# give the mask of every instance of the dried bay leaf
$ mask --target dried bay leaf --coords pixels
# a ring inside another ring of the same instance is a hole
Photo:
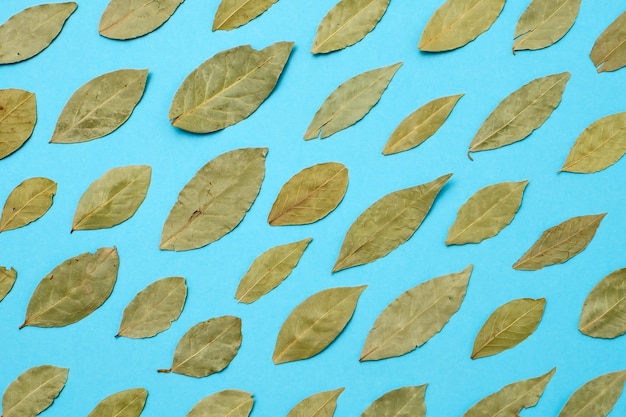
[[[626,66],[626,10],[603,31],[594,44],[590,54],[590,57],[596,67],[598,73],[614,71]]]
[[[323,218],[336,208],[345,195],[348,183],[348,170],[343,164],[335,162],[328,162],[315,165],[304,169],[292,177],[281,189],[268,216],[268,223],[273,226],[310,224]]]
[[[396,128],[389,138],[382,151],[383,155],[389,155],[405,151],[416,147],[435,134],[443,124],[450,114],[463,94],[456,95],[438,98],[427,103],[406,117]]]
[[[285,279],[289,276],[299,261],[308,245],[313,239],[309,238],[294,243],[276,246],[268,250],[255,259],[248,270],[242,278],[236,291],[235,297],[239,302],[252,303],[276,287]]]
[[[287,417],[332,417],[335,412],[338,398],[344,390],[344,388],[339,388],[339,389],[317,393],[310,396],[301,401],[288,412]]]
[[[37,118],[36,99],[35,94],[24,90],[16,89],[0,90],[0,160],[11,154],[20,148],[31,136],[35,126]]]
[[[0,26],[0,64],[7,64],[20,62],[31,58],[46,49],[59,34],[70,15],[76,10],[77,5],[74,1],[73,2],[59,3],[42,4],[27,8],[13,16]]]
[[[0,302],[4,299],[11,290],[17,278],[17,273],[14,268],[8,269],[6,267],[0,266]]]
[[[48,211],[52,204],[52,200],[57,190],[57,183],[49,179],[41,177],[35,177],[26,180],[19,184],[9,195],[4,205],[0,219],[0,232],[11,230],[24,226],[40,218]]]
[[[155,281],[137,294],[124,310],[117,336],[122,336],[132,338],[145,338],[153,336],[168,329],[173,321],[177,320],[183,309],[187,293],[187,288],[184,277],[169,277]]]
[[[541,376],[525,380],[515,382],[504,387],[499,391],[484,398],[469,409],[462,417],[513,416],[518,416],[520,411],[525,408],[529,408],[536,405],[543,393],[546,387],[556,370],[554,367],[552,370]]]
[[[41,365],[29,369],[23,373],[7,387],[2,399],[2,417],[33,417],[39,414],[50,406],[63,389],[67,380],[69,369],[48,365]]]
[[[274,89],[294,46],[294,42],[278,42],[259,51],[254,49],[249,45],[240,46],[220,52],[203,63],[186,77],[174,96],[169,112],[169,118],[173,126],[194,133],[207,133],[223,129],[247,118],[264,102]]]
[[[594,287],[587,297],[583,305],[578,327],[581,332],[586,335],[599,338],[614,338],[622,335],[626,333],[626,268],[615,271],[605,277],[599,282]]]
[[[122,40],[131,39],[143,36],[157,29],[169,19],[184,0],[111,0],[102,14],[99,24],[98,30],[101,35],[108,38]]]
[[[84,253],[66,260],[55,268],[41,280],[31,297],[27,309],[25,321],[19,328],[27,326],[44,327],[62,327],[76,322],[86,317],[103,304],[112,292],[117,276],[119,265],[119,260],[117,248],[99,248],[95,253]]]
[[[246,24],[262,14],[279,0],[221,0],[215,15],[213,22],[212,30],[231,30]]]
[[[92,230],[112,227],[129,219],[134,214],[145,199],[151,178],[151,167],[146,165],[133,165],[129,166],[110,169],[101,177],[90,185],[80,199],[72,223],[72,230]]]
[[[500,14],[505,4],[505,0],[447,0],[433,15],[428,22],[422,34],[418,47],[421,51],[438,52],[452,50],[464,46],[489,29]]]
[[[586,383],[572,394],[557,417],[604,417],[610,413],[622,393],[626,376],[626,371],[621,371],[617,372],[613,372],[602,375]]]
[[[435,278],[418,285],[404,292],[388,305],[377,318],[369,332],[361,353],[360,361],[378,360],[403,355],[424,344],[439,332],[458,310],[465,296],[470,277],[473,267],[470,265],[462,271]]]
[[[427,385],[419,386],[406,386],[388,392],[377,399],[368,406],[361,415],[361,417],[426,417],[426,406],[424,398]]]
[[[204,377],[221,371],[227,367],[236,355],[242,342],[241,319],[234,316],[221,316],[196,324],[185,333],[176,347],[171,368],[158,370],[158,372],[167,373],[171,372],[194,377]]]
[[[543,316],[546,300],[543,298],[538,299],[522,298],[508,302],[496,309],[490,316],[477,334],[472,351],[471,358],[474,359],[494,355],[511,348],[517,345],[530,336],[536,329]]]
[[[143,95],[148,75],[148,70],[123,69],[101,75],[89,81],[80,87],[70,98],[61,112],[56,124],[50,143],[62,143],[66,144],[90,141],[110,134],[126,122]]]
[[[185,417],[248,417],[253,407],[254,401],[250,393],[244,391],[228,389],[230,390],[224,390],[208,396],[199,401]]]
[[[384,14],[389,4],[389,0],[340,0],[324,17],[318,26],[311,52],[314,54],[326,53],[342,49],[357,43],[373,30]]]
[[[495,236],[511,222],[521,205],[523,193],[528,183],[528,180],[517,182],[502,182],[485,187],[479,190],[462,205],[458,212],[454,224],[450,227],[446,241],[446,245],[473,243],[478,243],[488,238]]]
[[[201,247],[219,239],[234,229],[243,219],[258,195],[265,173],[265,159],[268,148],[245,148],[224,153],[205,164],[185,186],[180,193],[164,224],[161,238],[160,249],[165,250],[183,251]]]
[[[601,118],[594,122],[585,129],[576,140],[569,153],[561,169],[563,171],[581,173],[591,173],[603,170],[617,162],[626,152],[626,111]]]
[[[565,262],[584,250],[593,238],[600,224],[606,213],[601,213],[603,214],[579,216],[571,218],[561,223],[546,230],[527,252],[513,265],[513,268],[519,270],[539,270],[546,266],[557,264]]]
[[[144,388],[135,388],[122,391],[111,395],[104,399],[91,411],[87,417],[139,417],[144,408],[148,393]]]
[[[322,139],[347,128],[362,119],[380,99],[402,62],[368,71],[357,75],[344,82],[329,95],[318,110],[304,135],[305,140],[315,139],[321,136]]]
[[[388,254],[410,238],[419,227],[430,210],[437,196],[452,174],[446,174],[430,182],[390,193],[375,202],[360,215],[350,227],[344,239],[339,255],[333,268],[333,273],[354,266],[370,263]]]
[[[273,355],[273,362],[277,364],[310,358],[323,350],[339,336],[353,315],[358,300],[366,285],[354,287],[340,287],[323,290],[311,296],[295,307],[283,324],[278,335]]]
[[[581,0],[533,0],[520,18],[517,24],[514,36],[513,51],[526,50],[536,50],[545,48],[555,43],[563,37],[572,27],[579,12]]]

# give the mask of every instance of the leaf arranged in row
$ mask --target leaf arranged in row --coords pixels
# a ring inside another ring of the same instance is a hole
[[[344,388],[338,388],[340,389],[316,393],[304,399],[294,406],[288,413],[286,417],[332,417],[335,412],[338,398],[344,390]]]
[[[435,134],[446,120],[463,94],[456,95],[438,98],[427,103],[409,115],[398,125],[389,138],[382,151],[383,155],[389,155],[405,151],[416,147]]]
[[[459,245],[469,243],[478,243],[496,235],[510,223],[521,206],[522,198],[528,180],[517,182],[502,182],[485,187],[479,190],[462,205],[458,211],[455,221],[449,230],[445,244],[450,245]]]
[[[229,389],[230,390],[224,390],[208,396],[199,401],[190,411],[185,417],[248,417],[254,404],[254,400],[251,394],[245,391]]]
[[[37,118],[36,98],[34,93],[18,89],[6,89],[0,91],[0,160],[11,154],[20,148],[31,136],[35,126]]]
[[[184,277],[169,277],[155,281],[137,294],[124,310],[117,337],[122,336],[130,338],[145,338],[153,336],[168,329],[173,321],[178,319],[184,306],[187,294],[187,288]]]
[[[422,34],[418,47],[421,51],[438,52],[452,50],[464,46],[489,29],[499,16],[505,4],[505,0],[448,0],[437,9],[428,22]]]
[[[0,64],[7,64],[20,62],[31,58],[46,49],[59,34],[70,15],[76,10],[77,5],[74,1],[65,3],[59,3],[43,4],[30,7],[14,15],[0,26]]]
[[[199,248],[219,239],[234,229],[243,219],[258,195],[265,173],[265,159],[268,148],[244,148],[227,152],[218,156],[204,165],[182,189],[164,224],[161,238],[160,249],[167,250],[182,251]]]
[[[626,111],[601,118],[590,125],[584,130],[576,140],[569,153],[561,169],[563,171],[581,173],[591,173],[603,170],[617,162],[626,152]]]
[[[594,44],[590,54],[590,57],[597,69],[598,73],[614,71],[626,66],[626,34],[623,29],[626,25],[626,10],[603,31]]]
[[[40,218],[48,211],[52,204],[52,200],[57,190],[57,183],[49,179],[41,177],[34,177],[26,180],[19,184],[9,195],[4,205],[0,219],[0,233],[4,231],[11,230],[24,226]]]
[[[522,409],[532,407],[536,405],[556,370],[554,367],[552,370],[541,376],[512,383],[504,387],[499,391],[481,400],[469,409],[462,417],[478,417],[502,415],[513,416],[517,416]]]
[[[274,89],[294,46],[294,42],[278,42],[259,51],[254,49],[250,45],[240,46],[220,52],[200,65],[187,76],[175,94],[169,110],[169,118],[173,126],[194,133],[207,133],[223,129],[244,120],[258,108]]]
[[[273,354],[273,362],[277,364],[310,358],[323,350],[339,336],[353,315],[358,300],[366,285],[354,287],[340,287],[323,290],[311,296],[294,308],[283,324],[279,332]]]
[[[399,356],[412,351],[425,343],[438,333],[458,310],[465,296],[472,269],[472,264],[462,271],[431,279],[404,292],[388,305],[378,317],[369,332],[360,357],[360,361],[376,360]]]
[[[166,373],[172,372],[193,377],[204,377],[221,371],[227,367],[236,355],[242,342],[241,319],[234,316],[221,316],[196,324],[185,333],[178,343],[175,350],[172,364],[170,369],[160,369],[159,372]]]
[[[546,300],[543,298],[538,299],[520,298],[509,302],[497,308],[490,316],[477,334],[472,351],[471,358],[474,359],[494,355],[511,348],[517,345],[530,336],[536,329],[543,316]]]
[[[19,328],[27,326],[44,327],[61,327],[77,322],[90,314],[103,304],[111,293],[116,282],[119,265],[119,258],[116,248],[100,248],[94,253],[84,253],[66,260],[55,268],[41,280],[32,295],[27,308],[25,321]]]
[[[148,393],[144,388],[134,388],[115,393],[105,398],[91,411],[87,417],[139,417],[144,408]]]
[[[426,407],[424,398],[427,385],[419,386],[406,386],[388,392],[377,399],[368,406],[361,415],[361,417],[426,417]]]
[[[269,292],[275,288],[284,280],[289,276],[299,261],[312,239],[308,238],[300,241],[274,247],[268,250],[255,259],[241,280],[236,291],[235,297],[238,301],[250,304]]]
[[[565,262],[584,250],[593,238],[600,224],[606,213],[592,215],[576,216],[546,230],[527,252],[513,265],[513,268],[519,270],[538,270],[544,267]]]
[[[342,49],[357,43],[373,30],[384,14],[389,4],[389,0],[340,0],[324,17],[318,26],[311,51],[314,54],[326,53]]]
[[[231,30],[246,24],[262,14],[279,0],[221,0],[217,10],[213,21],[212,30]]]
[[[587,297],[583,305],[578,327],[581,332],[586,335],[599,338],[614,338],[622,335],[626,333],[626,269],[619,269],[609,274],[596,284]]]
[[[268,216],[268,223],[273,226],[310,224],[317,221],[326,216],[337,207],[344,197],[348,183],[348,170],[343,164],[335,162],[328,162],[314,165],[299,172],[283,185],[276,199]]]
[[[4,266],[0,266],[0,302],[4,299],[11,290],[17,278],[17,272],[14,268],[8,269]]]
[[[581,0],[533,0],[518,21],[515,31],[513,47],[513,51],[526,50],[536,50],[548,47],[562,38],[572,27],[579,12]]]
[[[143,95],[148,75],[148,70],[123,69],[101,75],[89,81],[80,87],[70,98],[64,107],[58,119],[50,142],[67,144],[90,141],[110,134],[122,125],[130,116]]]
[[[143,36],[157,29],[169,19],[184,0],[111,0],[102,14],[99,24],[98,30],[101,35],[111,39],[124,40],[131,39]]]
[[[354,266],[370,263],[388,254],[410,238],[419,227],[430,210],[437,196],[452,174],[447,174],[430,182],[390,193],[375,202],[362,213],[349,228],[332,271],[336,272]]]
[[[535,79],[523,86],[503,99],[483,123],[471,142],[469,148],[469,153],[495,149],[524,139],[545,122],[559,104],[566,86],[571,76],[569,72],[565,72]]]
[[[352,77],[334,90],[326,99],[315,115],[304,135],[305,140],[315,139],[321,136],[322,139],[347,128],[362,119],[380,99],[395,74],[402,64],[401,62],[392,65],[367,71]]]
[[[64,387],[68,377],[69,369],[48,365],[41,365],[29,369],[24,372],[8,386],[3,395],[2,400],[2,417],[34,417],[49,407],[58,396]]]
[[[595,416],[604,417],[610,413],[622,393],[626,376],[626,371],[621,371],[617,372],[613,372],[602,375],[586,383],[572,394],[560,412],[558,417]]]

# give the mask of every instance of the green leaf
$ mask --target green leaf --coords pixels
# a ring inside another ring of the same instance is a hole
[[[221,0],[215,15],[213,22],[212,30],[231,30],[246,24],[262,14],[279,0]]]
[[[351,226],[345,236],[339,255],[333,268],[333,273],[354,266],[370,263],[388,254],[410,238],[419,227],[430,210],[437,196],[452,174],[447,174],[430,182],[390,193],[378,200],[364,211]]]
[[[147,34],[157,29],[169,19],[184,0],[111,0],[102,14],[99,24],[98,30],[101,35],[108,38],[122,40],[136,38]]]
[[[0,90],[0,160],[11,154],[20,148],[31,136],[35,126],[37,118],[36,99],[35,94],[24,90],[16,89]]]
[[[360,417],[426,417],[426,407],[424,398],[427,385],[420,386],[406,386],[388,392],[377,399],[370,405],[365,410]]]
[[[587,297],[583,305],[578,327],[583,334],[594,337],[603,338],[614,338],[622,335],[626,333],[626,268],[617,270],[608,275],[595,285]]]
[[[163,227],[160,246],[162,250],[183,251],[202,247],[219,239],[234,229],[243,219],[258,195],[265,173],[265,158],[268,148],[245,148],[224,153],[205,164],[185,186],[178,195],[178,199],[171,210]]]
[[[2,417],[33,417],[39,414],[50,406],[63,389],[67,380],[69,369],[48,365],[32,367],[23,373],[7,387],[2,399]]]
[[[48,211],[52,204],[52,199],[57,190],[57,183],[49,179],[41,177],[35,177],[26,180],[19,184],[9,195],[4,205],[0,219],[0,232],[16,229],[26,225],[40,218]]]
[[[247,392],[238,390],[224,390],[208,396],[199,401],[185,417],[248,417],[252,409],[254,402],[251,394]]]
[[[339,388],[339,389],[317,393],[310,396],[301,401],[288,412],[287,417],[332,417],[335,412],[338,398],[344,390],[344,388]]]
[[[514,36],[513,51],[526,50],[536,50],[545,48],[555,43],[563,37],[572,27],[579,12],[581,0],[533,0],[520,18],[517,24]]]
[[[188,75],[179,88],[174,97],[169,112],[169,118],[173,126],[194,133],[207,133],[223,129],[239,122],[251,115],[273,91],[294,46],[294,42],[278,42],[257,52],[249,45],[241,46],[222,51],[206,61]]]
[[[610,413],[622,393],[626,376],[626,371],[621,371],[604,374],[586,383],[575,392],[571,396],[557,417],[604,417]]]
[[[147,398],[148,392],[142,388],[137,388],[133,389],[130,389],[113,394],[102,400],[87,417],[138,417],[142,412]]]
[[[623,28],[626,27],[626,10],[603,31],[594,44],[590,54],[590,57],[596,67],[598,73],[614,71],[626,66],[626,33]]]
[[[12,267],[9,271],[6,267],[0,266],[0,302],[4,299],[11,290],[17,278],[17,274],[16,270]]]
[[[119,264],[118,254],[116,248],[99,248],[95,254],[85,253],[69,259],[60,264],[42,279],[32,295],[28,305],[25,321],[19,328],[27,326],[44,327],[61,327],[77,322],[90,314],[103,304],[112,292],[117,276]]]

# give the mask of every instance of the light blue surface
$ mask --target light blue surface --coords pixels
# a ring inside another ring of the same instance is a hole
[[[316,28],[335,0],[302,2],[282,0],[250,24],[230,32],[210,32],[218,1],[187,0],[164,26],[143,38],[122,42],[99,37],[96,27],[107,0],[82,1],[53,45],[35,58],[13,65],[0,66],[0,88],[23,88],[37,94],[38,120],[33,136],[22,149],[0,162],[0,202],[21,180],[41,175],[59,182],[52,209],[41,219],[25,228],[0,234],[0,264],[18,270],[18,282],[0,307],[0,392],[24,370],[45,363],[71,368],[67,385],[45,417],[86,416],[101,399],[124,388],[143,387],[150,391],[144,417],[184,416],[199,399],[226,388],[242,389],[255,394],[254,416],[284,416],[298,401],[316,392],[343,387],[335,417],[357,416],[375,399],[392,388],[429,383],[425,398],[429,416],[458,416],[483,397],[512,382],[540,375],[557,366],[557,371],[537,407],[523,412],[524,416],[556,416],[572,392],[588,380],[605,372],[626,369],[626,337],[603,341],[584,336],[576,329],[584,297],[603,276],[626,265],[625,160],[593,175],[556,174],[576,137],[587,125],[601,117],[625,110],[626,69],[598,75],[588,55],[597,36],[625,9],[622,0],[584,1],[575,25],[560,42],[542,51],[511,53],[513,28],[529,1],[509,1],[493,27],[469,45],[447,54],[423,54],[415,48],[426,22],[442,1],[393,0],[379,25],[359,44],[321,57],[309,54]],[[210,135],[191,135],[173,128],[166,119],[171,99],[187,74],[218,51],[248,43],[258,49],[282,40],[295,41],[295,49],[274,93],[251,117],[236,125]],[[266,177],[257,200],[242,223],[230,234],[205,248],[181,253],[159,251],[161,227],[181,188],[204,163],[229,150],[254,146],[268,146]],[[442,332],[420,348],[402,357],[361,364],[358,360],[367,332],[383,308],[402,292],[430,278],[460,270],[471,263],[475,266],[464,303]],[[66,258],[112,244],[118,246],[121,262],[118,281],[110,299],[93,314],[76,324],[56,329],[25,328],[19,331],[29,298],[41,278]],[[421,227],[409,241],[381,260],[331,275],[331,270],[347,228],[363,210],[387,193],[431,180],[450,171],[454,174]],[[127,123],[108,137],[77,145],[48,145],[58,115],[71,93],[91,78],[121,68],[150,68],[146,93]],[[308,296],[327,287],[368,285],[347,328],[330,347],[312,359],[275,366],[271,359],[276,336],[288,313]],[[474,154],[474,163],[466,157],[468,144],[485,118],[504,97],[534,78],[564,71],[573,73],[562,102],[546,123],[526,140],[498,150]],[[345,199],[333,213],[313,225],[271,228],[265,219],[280,188],[293,174],[314,163],[340,161],[349,168],[350,182]],[[69,233],[76,204],[88,185],[110,168],[132,164],[150,164],[154,172],[146,200],[132,219],[112,229]],[[243,319],[243,343],[238,355],[225,371],[202,379],[156,373],[156,369],[169,367],[177,341],[193,324],[228,313]],[[317,108],[335,87],[356,74],[403,60],[403,64],[377,106],[359,123],[324,140],[302,141],[302,137]],[[477,245],[446,247],[443,241],[460,205],[479,188],[497,182],[530,179],[520,211],[510,226],[497,236]],[[174,275],[185,276],[190,290],[182,316],[164,333],[142,341],[115,337],[123,309],[138,291],[157,279]],[[493,357],[469,360],[475,333],[497,306],[519,297],[547,298],[545,315],[535,334],[516,347]],[[546,229],[576,215],[608,212],[589,248],[569,262],[534,272],[514,271],[511,266]],[[278,288],[252,305],[238,304],[233,298],[239,280],[253,259],[268,248],[308,237],[314,238],[293,274]],[[417,149],[385,157],[380,152],[390,133],[406,115],[433,98],[465,92],[442,130]],[[32,4],[32,0],[3,1],[0,22]],[[626,399],[620,400],[611,416],[626,415]]]

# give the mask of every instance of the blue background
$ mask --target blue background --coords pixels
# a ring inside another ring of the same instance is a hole
[[[0,202],[24,179],[42,175],[59,182],[52,208],[43,218],[24,228],[0,234],[0,264],[18,270],[17,284],[0,306],[0,392],[26,368],[47,363],[70,368],[68,383],[45,417],[86,416],[101,399],[125,388],[144,387],[150,392],[143,416],[184,416],[199,399],[223,389],[236,388],[252,392],[256,400],[252,416],[284,416],[298,401],[316,392],[343,387],[335,417],[358,416],[373,400],[393,388],[429,383],[425,398],[429,416],[460,416],[474,403],[508,383],[541,375],[556,365],[558,369],[537,407],[523,412],[524,416],[555,416],[574,390],[599,374],[626,368],[626,339],[602,340],[585,337],[576,329],[584,297],[603,276],[626,265],[624,237],[626,229],[625,161],[592,175],[556,174],[576,137],[588,124],[604,116],[625,110],[626,69],[598,75],[588,55],[596,38],[624,9],[622,0],[584,1],[575,25],[559,43],[540,51],[511,53],[515,25],[529,1],[509,1],[491,29],[463,48],[448,53],[424,55],[416,47],[425,24],[442,1],[393,0],[376,29],[354,47],[319,57],[309,53],[317,26],[336,0],[301,2],[282,0],[250,24],[229,32],[211,32],[211,24],[219,1],[187,0],[164,26],[143,38],[121,42],[100,37],[96,29],[107,0],[81,1],[58,38],[42,54],[22,63],[0,66],[0,88],[23,88],[37,94],[38,120],[33,136],[19,151],[0,162]],[[297,44],[274,93],[251,117],[236,125],[210,135],[191,135],[170,126],[167,115],[172,96],[188,73],[219,51],[247,43],[259,49],[283,39]],[[269,146],[266,177],[258,198],[240,226],[219,241],[201,249],[179,253],[158,250],[161,228],[181,188],[206,162],[230,149]],[[358,360],[367,332],[382,309],[402,292],[428,279],[462,269],[471,263],[475,266],[464,303],[443,331],[419,349],[401,357],[361,364]],[[117,284],[109,300],[93,314],[74,325],[53,329],[26,328],[19,331],[30,296],[43,275],[71,256],[116,244],[121,261]],[[417,233],[400,248],[374,263],[330,274],[347,228],[365,208],[389,192],[426,182],[451,171],[455,173]],[[60,110],[76,88],[100,74],[123,68],[150,68],[145,95],[126,124],[108,137],[77,145],[48,145]],[[276,334],[291,310],[308,296],[327,287],[368,285],[347,328],[330,347],[312,359],[275,366],[271,360]],[[484,119],[504,97],[532,79],[563,71],[573,73],[562,102],[546,123],[526,140],[498,150],[474,154],[474,163],[466,157],[467,146]],[[343,162],[351,177],[345,199],[333,213],[315,224],[298,227],[270,227],[265,220],[280,187],[300,169],[326,161]],[[83,191],[109,168],[144,163],[153,166],[152,182],[145,202],[131,220],[111,229],[69,233],[74,210]],[[359,123],[324,140],[302,141],[302,137],[317,108],[334,88],[356,74],[400,61],[404,62],[377,106]],[[243,343],[237,356],[224,372],[200,379],[155,371],[169,367],[177,341],[193,324],[227,313],[243,319]],[[460,206],[478,189],[497,182],[530,179],[521,208],[511,225],[493,238],[476,245],[445,247],[444,240]],[[185,276],[190,291],[180,319],[167,331],[147,340],[115,339],[123,309],[138,291],[157,279],[171,275]],[[520,345],[493,357],[469,360],[474,337],[485,320],[499,305],[519,297],[547,298],[546,313],[536,332]],[[566,263],[534,272],[515,271],[510,267],[546,229],[576,215],[609,212],[587,250]],[[308,237],[314,239],[291,276],[278,288],[252,305],[238,304],[233,298],[239,280],[255,257],[270,247]],[[433,98],[465,92],[443,128],[423,145],[402,154],[383,157],[380,150],[395,127],[406,115]],[[2,3],[0,22],[36,2],[16,0]],[[611,416],[625,415],[626,399],[621,399]]]

